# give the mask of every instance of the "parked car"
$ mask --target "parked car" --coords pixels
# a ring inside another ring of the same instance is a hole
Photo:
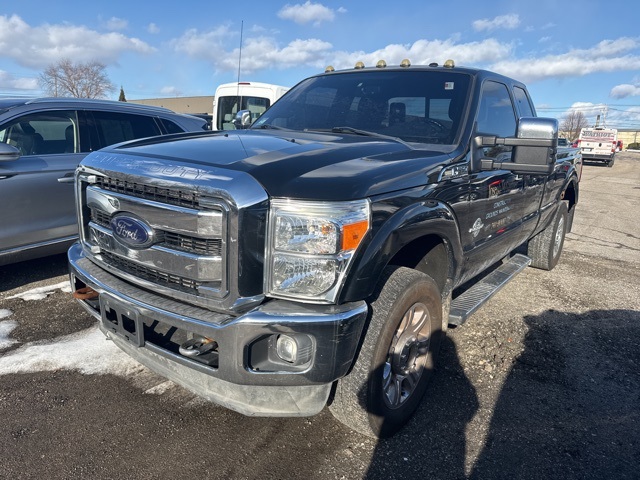
[[[66,251],[77,237],[77,222],[74,198],[74,172],[77,165],[88,153],[119,142],[166,134],[206,130],[206,121],[196,117],[175,113],[167,109],[121,102],[85,99],[53,98],[26,99],[0,98],[0,202],[3,206],[2,223],[0,230],[0,265],[41,257]]]

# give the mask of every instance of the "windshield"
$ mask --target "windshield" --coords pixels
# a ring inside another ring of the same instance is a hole
[[[330,131],[350,134],[349,129],[359,130],[358,134],[370,133],[400,138],[407,142],[453,144],[458,136],[469,90],[470,76],[464,73],[440,71],[381,71],[375,70],[313,77],[304,81],[290,91],[271,107],[251,128],[273,127],[304,131]]]

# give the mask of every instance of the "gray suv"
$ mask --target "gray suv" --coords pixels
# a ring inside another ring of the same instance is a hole
[[[64,252],[77,237],[77,224],[74,197],[74,171],[79,162],[90,152],[120,142],[158,135],[206,130],[206,121],[200,118],[175,113],[167,109],[121,102],[83,99],[48,98],[30,99],[0,98],[0,202],[2,213],[0,225],[0,266],[11,263]]]

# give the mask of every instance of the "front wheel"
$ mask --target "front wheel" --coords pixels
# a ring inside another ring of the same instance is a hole
[[[440,346],[442,331],[442,307],[440,291],[434,281],[425,274],[405,267],[389,267],[385,272],[371,304],[371,318],[358,358],[349,374],[338,382],[330,409],[333,415],[346,426],[371,437],[387,437],[392,435],[408,421],[421,401],[434,368],[434,361]]]
[[[561,201],[553,221],[541,232],[531,239],[528,243],[527,254],[532,260],[531,265],[533,267],[545,270],[552,270],[557,264],[561,254],[565,238],[567,228],[568,208],[566,201]]]

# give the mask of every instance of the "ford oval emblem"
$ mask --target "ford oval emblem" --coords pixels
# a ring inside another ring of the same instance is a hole
[[[111,218],[110,224],[114,237],[124,245],[136,249],[141,249],[151,246],[154,242],[154,232],[151,227],[141,220],[125,214],[117,214]]]

